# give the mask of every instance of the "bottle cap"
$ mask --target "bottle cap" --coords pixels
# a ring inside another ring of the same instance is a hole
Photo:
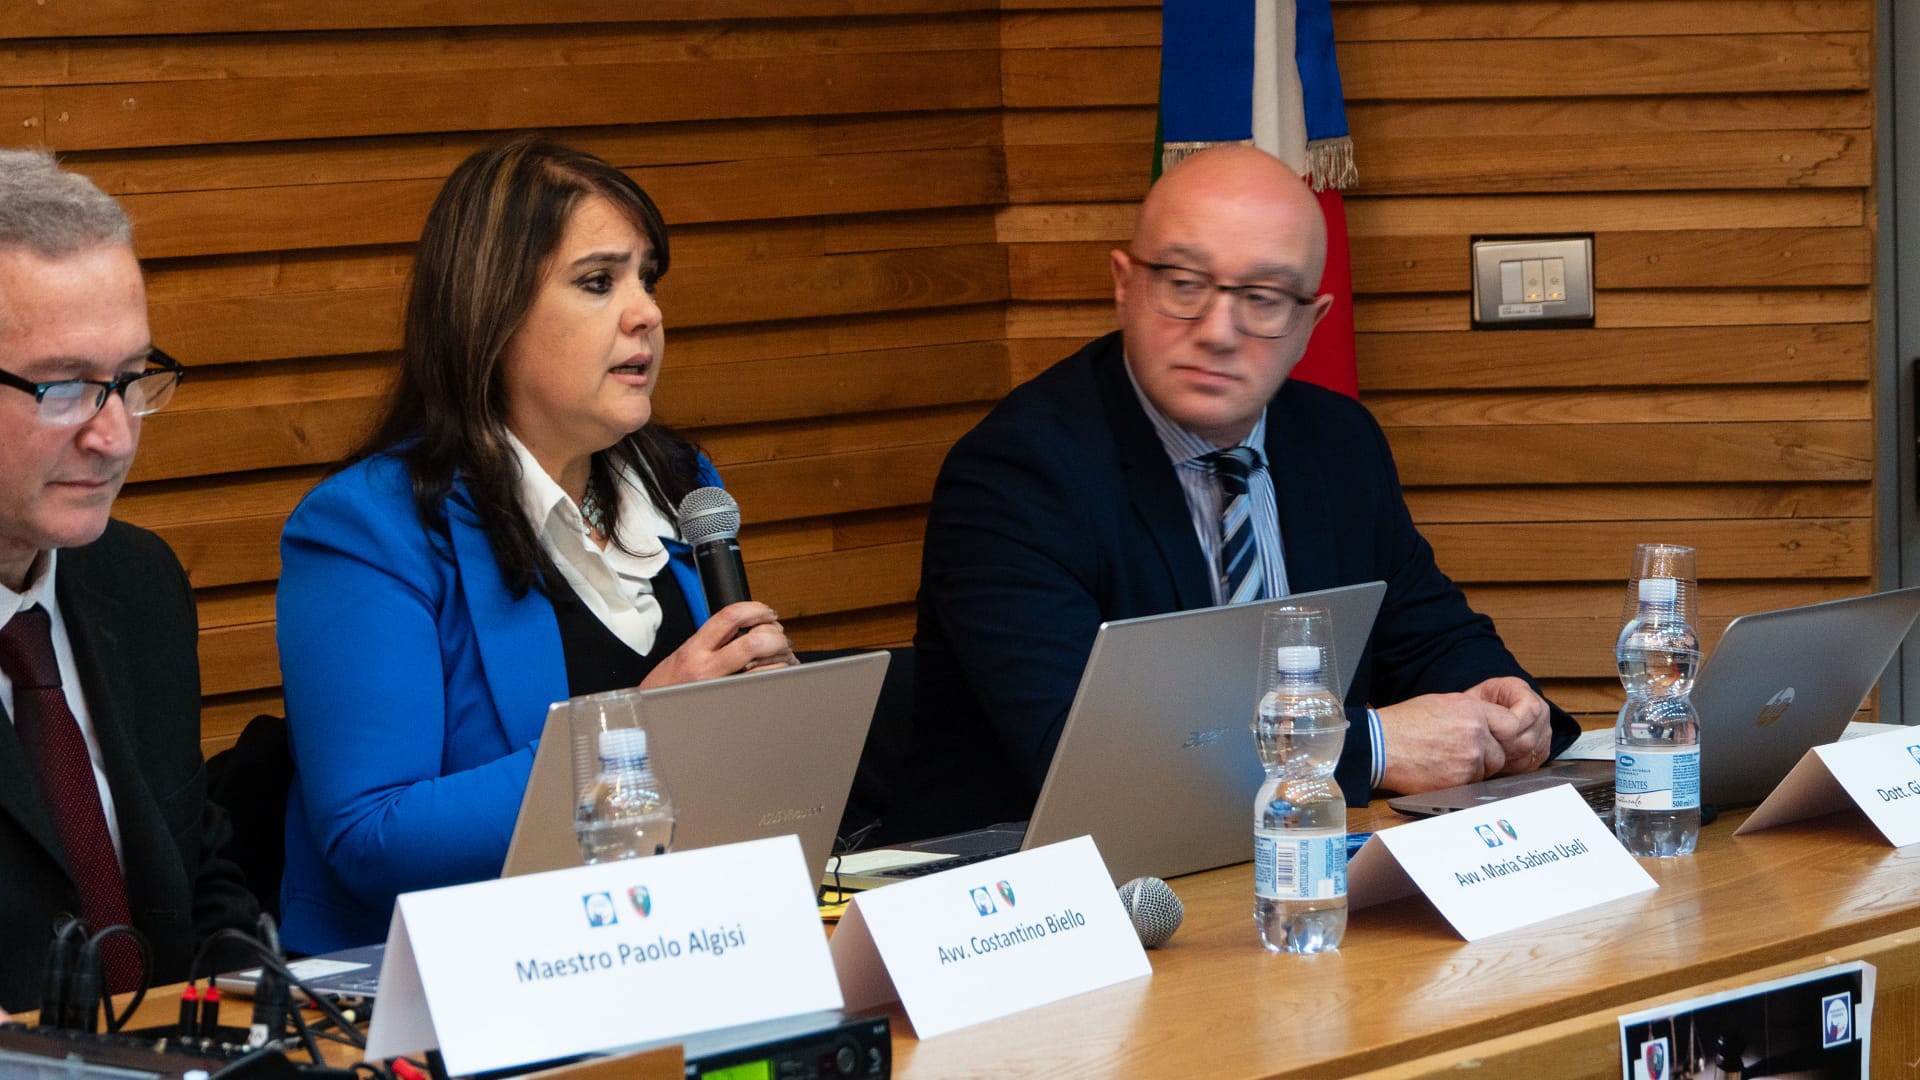
[[[1644,603],[1649,602],[1665,604],[1671,604],[1676,601],[1678,589],[1676,579],[1669,577],[1642,578],[1638,584],[1638,599]]]
[[[604,760],[626,761],[643,760],[647,755],[647,734],[643,728],[615,728],[601,731],[598,737],[599,756]]]
[[[1317,673],[1321,668],[1321,650],[1318,646],[1306,645],[1293,645],[1276,647],[1276,664],[1279,672],[1290,674],[1306,674]]]

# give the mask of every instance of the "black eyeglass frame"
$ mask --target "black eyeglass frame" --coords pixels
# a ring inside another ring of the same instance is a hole
[[[1219,293],[1226,293],[1235,298],[1230,311],[1234,327],[1241,333],[1264,340],[1278,340],[1286,338],[1294,332],[1299,309],[1316,304],[1319,297],[1307,297],[1281,286],[1263,283],[1222,285],[1207,272],[1178,264],[1149,262],[1127,253],[1129,260],[1155,274],[1176,270],[1204,280],[1210,288],[1208,296],[1192,315],[1175,314],[1156,302],[1156,310],[1167,317],[1194,322],[1207,314]],[[1249,330],[1243,325],[1237,297],[1252,290],[1271,291],[1292,300],[1295,305],[1286,318],[1285,328],[1276,334],[1262,334]]]
[[[89,421],[101,411],[110,395],[119,393],[124,403],[127,387],[140,380],[159,374],[171,374],[174,378],[172,389],[185,379],[187,370],[182,363],[157,347],[151,347],[145,360],[159,366],[121,375],[111,380],[79,379],[62,379],[36,383],[0,368],[0,385],[30,393],[35,398],[36,406],[43,409],[46,396],[57,387],[76,385],[93,386],[99,391],[92,408],[85,416],[70,421],[42,420],[62,426],[77,426]],[[145,416],[157,411],[163,405],[132,415]]]

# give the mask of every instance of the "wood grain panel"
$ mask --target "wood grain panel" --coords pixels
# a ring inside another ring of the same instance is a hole
[[[1514,425],[1490,427],[1402,427],[1387,430],[1403,481],[1409,485],[1474,484],[1622,483],[1647,481],[1652,447],[1657,449],[1657,479],[1668,482],[1810,480],[1866,482],[1874,476],[1873,424],[1865,421],[1787,421],[1775,422]]]
[[[1078,144],[1009,146],[1006,151],[1007,188],[1009,201],[1017,203],[1030,202],[1136,200],[1144,197],[1151,173],[1152,157],[1150,146],[1143,151],[1141,144],[1132,142],[1089,146]]]
[[[1368,163],[1359,192],[1367,194],[1461,194],[1492,189],[1520,192],[1573,192],[1863,187],[1871,181],[1871,139],[1867,131],[1797,130],[1772,133],[1762,140],[1747,132],[1626,133],[1598,132],[1576,140],[1546,139],[1531,135],[1488,135],[1462,139],[1450,136],[1381,138],[1371,143],[1364,159]]]
[[[767,159],[633,170],[634,177],[653,196],[674,225],[710,222],[996,204],[1004,200],[1004,170],[998,153],[988,147],[865,155]],[[263,251],[263,245],[303,249],[405,243],[417,238],[442,179],[431,179],[286,186],[122,196],[137,229],[143,258]]]
[[[1772,189],[1752,191],[1656,191],[1621,193],[1509,193],[1431,194],[1390,198],[1357,194],[1345,201],[1350,234],[1355,237],[1383,235],[1463,235],[1504,232],[1605,231],[1847,227],[1867,224],[1864,200],[1858,190]]]
[[[1553,582],[1573,580],[1624,581],[1624,566],[1636,546],[1656,531],[1662,542],[1685,544],[1697,548],[1698,574],[1703,583],[1722,578],[1811,578],[1862,577],[1871,573],[1873,542],[1871,521],[1861,519],[1663,521],[1653,530],[1641,522],[1590,522],[1571,529],[1548,523],[1430,525],[1422,529],[1449,575],[1462,582]]]
[[[1856,0],[1835,3],[1822,0],[1613,0],[1574,4],[1474,0],[1438,5],[1396,2],[1342,3],[1334,7],[1335,38],[1342,42],[1419,39],[1464,40],[1486,39],[1567,38],[1661,35],[1690,36],[1712,27],[1734,27],[1744,33],[1778,33],[1866,31],[1872,28],[1873,12],[1870,4]]]
[[[803,365],[784,359],[697,367],[663,381],[659,401],[678,424],[695,427],[755,421],[849,414],[996,399],[1006,392],[1006,351],[1001,341],[834,355]]]
[[[218,0],[175,0],[161,8],[139,0],[41,0],[9,12],[9,19],[0,25],[0,38],[65,37],[88,35],[169,35],[437,26],[533,25],[548,23],[619,23],[640,20],[740,19],[745,20],[786,17],[951,12],[993,8],[980,0],[660,0],[638,7],[624,0],[586,0],[558,8],[522,0],[472,0],[452,7],[438,0],[355,0],[318,6],[283,0],[255,0],[241,7]]]
[[[1866,289],[1778,289],[1735,291],[1690,288],[1685,290],[1601,290],[1596,297],[1595,327],[1603,329],[1700,326],[1743,326],[1806,323],[1817,320],[1866,323],[1872,318],[1873,293]],[[1468,330],[1471,323],[1471,294],[1375,294],[1356,309],[1356,327],[1361,332]]]
[[[1003,102],[1011,109],[1155,104],[1159,74],[1159,56],[1157,48],[1059,48],[1040,50],[1009,50],[1001,54]]]
[[[404,71],[372,76],[298,76],[65,86],[47,90],[47,139],[63,150],[343,137],[403,132],[483,130],[621,123],[635,120],[633,101],[644,101],[646,120],[673,121],[718,116],[753,117],[985,108],[999,104],[999,80],[993,51],[965,51],[683,62],[605,64],[470,72]]]
[[[1342,43],[1339,49],[1343,86],[1347,100],[1537,98],[1549,86],[1554,97],[1578,97],[1649,93],[1684,94],[1860,90],[1868,87],[1873,56],[1866,33],[1762,33],[1548,39],[1484,38],[1451,41],[1409,40]]]
[[[0,72],[0,83],[43,84],[129,83],[303,75],[374,75],[404,70],[481,71],[618,63],[640,56],[651,62],[780,57],[797,54],[980,50],[997,47],[998,20],[992,13],[982,12],[944,17],[939,36],[928,35],[923,18],[877,17],[858,20],[787,20],[728,25],[723,22],[696,22],[427,28],[379,33],[248,33],[170,41],[159,49],[153,40],[97,39],[76,40],[23,54],[40,62],[12,64]]]
[[[1617,133],[1729,132],[1780,132],[1801,129],[1865,129],[1872,126],[1872,98],[1863,91],[1836,91],[1819,93],[1575,98],[1547,97],[1497,101],[1390,101],[1359,103],[1347,111],[1353,136],[1362,146],[1383,139],[1432,136],[1439,131],[1458,138],[1527,134],[1582,139],[1597,131]]]
[[[1848,484],[1763,483],[1635,484],[1562,485],[1518,487],[1457,487],[1406,490],[1406,500],[1417,523],[1517,521],[1566,522],[1605,520],[1638,520],[1726,518],[1871,517],[1871,493],[1863,486]]]
[[[1658,371],[1663,384],[1693,386],[1772,383],[1857,382],[1870,378],[1872,349],[1869,328],[1856,323],[1833,326],[1691,327],[1583,331],[1513,331],[1494,333],[1368,333],[1357,335],[1362,386],[1386,389],[1489,389],[1531,387],[1645,386],[1649,371]]]
[[[1005,49],[1040,49],[1131,46],[1158,49],[1161,33],[1159,12],[1141,9],[1123,10],[1065,11],[1045,14],[1009,12],[1001,20],[1001,47]]]
[[[1473,395],[1391,394],[1369,395],[1367,406],[1384,426],[1495,426],[1533,424],[1608,424],[1638,422],[1656,423],[1713,420],[1732,415],[1745,420],[1871,420],[1873,403],[1863,387],[1836,385],[1751,388],[1592,390],[1576,395],[1550,392],[1477,394]]]
[[[1871,278],[1874,257],[1870,232],[1863,228],[1811,229],[1749,229],[1601,232],[1594,237],[1594,282],[1597,289],[1683,288],[1706,283],[1719,287],[1793,287],[1866,284]],[[1453,291],[1469,283],[1467,234],[1447,236],[1358,237],[1353,243],[1353,288],[1362,293]]]
[[[443,178],[471,152],[500,138],[498,132],[399,134],[384,137],[78,152],[65,158],[112,194],[125,194]],[[928,114],[783,117],[764,119],[723,119],[624,126],[579,127],[566,130],[564,140],[625,169],[707,162],[991,146],[999,140],[1000,122],[995,111],[971,110]]]

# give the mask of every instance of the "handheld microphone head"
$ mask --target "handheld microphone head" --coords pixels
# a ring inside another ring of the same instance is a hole
[[[713,541],[737,538],[741,523],[739,506],[732,496],[721,487],[709,486],[699,488],[687,494],[680,503],[677,511],[678,523],[684,541],[694,546]]]
[[[1118,889],[1119,897],[1144,947],[1157,948],[1165,944],[1182,924],[1184,917],[1184,905],[1167,883],[1156,877],[1144,876],[1132,879]]]

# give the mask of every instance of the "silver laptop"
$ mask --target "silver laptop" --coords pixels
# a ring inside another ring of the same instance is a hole
[[[290,961],[289,969],[315,993],[326,995],[342,1006],[356,1006],[373,1000],[377,994],[380,971],[386,946],[384,942]],[[219,975],[214,984],[225,994],[252,997],[262,970],[258,967]],[[306,996],[295,990],[296,996]]]
[[[1702,803],[1717,808],[1754,804],[1765,798],[1809,748],[1838,740],[1920,615],[1920,586],[1740,617],[1731,622],[1697,678],[1691,698],[1700,716]],[[1612,761],[1568,761],[1532,773],[1392,799],[1388,805],[1404,813],[1426,816],[1464,809],[1561,783],[1572,783],[1584,793],[1611,793],[1613,782]]]
[[[1381,581],[1249,603],[1103,623],[1095,641],[1030,822],[1007,824],[915,844],[846,856],[823,877],[823,883],[844,888],[871,888],[984,858],[1092,834],[1116,883],[1144,874],[1167,877],[1249,860],[1252,800],[1264,775],[1249,728],[1258,699],[1260,626],[1266,609],[1294,604],[1328,609],[1337,653],[1333,684],[1343,697],[1387,587]]]
[[[686,850],[792,833],[798,834],[808,866],[824,865],[849,794],[890,656],[878,651],[640,693],[651,762],[678,810],[673,849]],[[571,740],[565,708],[558,704],[550,710],[502,873],[506,877],[583,865],[572,826],[574,790]]]

